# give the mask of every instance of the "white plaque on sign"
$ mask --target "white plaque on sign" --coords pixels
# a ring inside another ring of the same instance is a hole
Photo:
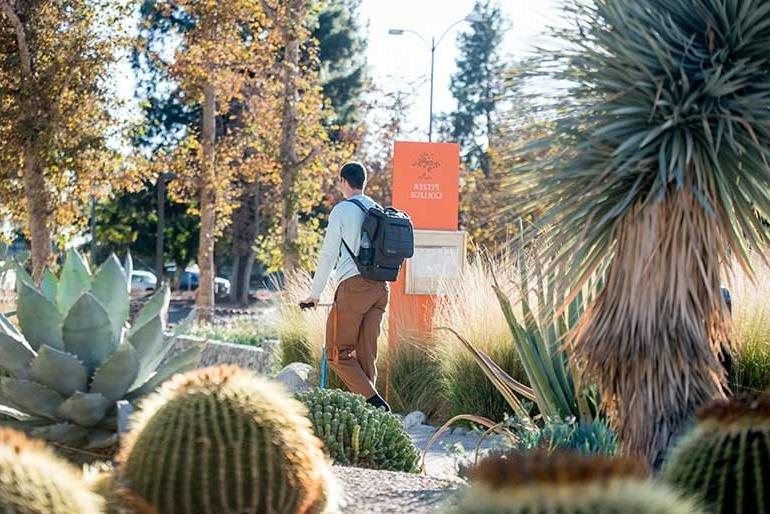
[[[406,267],[406,294],[417,294],[440,295],[449,281],[460,279],[466,262],[466,249],[467,237],[465,232],[415,230],[415,251],[413,257],[408,260]]]

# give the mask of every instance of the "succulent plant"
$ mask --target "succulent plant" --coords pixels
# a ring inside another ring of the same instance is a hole
[[[110,464],[100,463],[97,467],[92,466],[86,470],[87,479],[92,490],[103,498],[105,503],[104,514],[159,514],[155,508],[138,495],[129,489],[117,479],[114,468]]]
[[[122,400],[133,401],[148,393],[173,374],[196,365],[200,353],[197,347],[179,354],[163,366],[159,366],[176,339],[164,334],[170,294],[165,287],[149,300],[138,314],[132,326],[128,325],[131,258],[127,257],[125,270],[113,254],[93,275],[80,253],[69,251],[59,278],[47,269],[39,288],[21,266],[17,270],[17,317],[19,329],[0,313],[0,368],[11,376],[0,378],[0,411],[6,418],[0,422],[23,430],[34,436],[71,447],[102,448],[113,446],[117,439],[117,403]]]
[[[40,441],[28,439],[26,435],[7,428],[0,428],[0,512],[11,514],[103,514],[103,500],[91,491],[81,476],[78,469],[58,457]]]
[[[298,399],[308,407],[316,436],[325,443],[325,451],[336,463],[361,467],[415,473],[419,471],[419,453],[396,416],[382,409],[377,409],[367,403],[363,396],[338,390],[324,389],[317,389],[296,395]]]
[[[696,502],[664,484],[651,482],[647,477],[646,465],[636,460],[567,452],[535,452],[512,454],[505,458],[498,457],[485,459],[471,474],[472,486],[462,494],[456,505],[449,510],[453,514],[523,514],[527,513],[548,514],[703,514]]]
[[[321,450],[321,442],[313,436],[304,406],[286,395],[280,387],[248,371],[232,366],[219,366],[196,370],[174,377],[142,402],[132,421],[132,430],[122,442],[117,479],[155,507],[160,514],[234,512],[241,514],[277,513],[298,514],[333,511],[329,463]]]
[[[707,405],[697,412],[698,422],[692,430],[686,434],[672,451],[663,469],[663,479],[683,490],[695,494],[707,503],[711,512],[724,514],[733,513],[748,513],[757,514],[770,513],[770,405],[770,393],[741,395],[731,400],[720,400]]]
[[[601,454],[611,456],[616,454],[618,450],[618,444],[617,437],[603,420],[597,418],[590,423],[579,423],[573,418],[562,420],[555,418],[547,421],[540,430],[522,430],[517,432],[518,440],[517,450],[528,451],[536,449],[543,449],[551,451],[559,449],[572,450],[588,454]]]

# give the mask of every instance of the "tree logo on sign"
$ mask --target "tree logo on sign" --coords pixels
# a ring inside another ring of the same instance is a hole
[[[432,180],[432,171],[441,166],[441,162],[436,158],[435,154],[428,152],[421,152],[417,160],[411,165],[415,168],[423,170],[417,179],[424,180]]]

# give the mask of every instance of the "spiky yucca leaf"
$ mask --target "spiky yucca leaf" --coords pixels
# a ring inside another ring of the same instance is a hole
[[[555,112],[552,133],[521,150],[526,153],[542,148],[562,148],[554,158],[531,164],[535,172],[518,190],[545,212],[540,224],[551,226],[543,252],[560,268],[564,288],[576,292],[595,272],[606,273],[606,287],[589,308],[574,336],[573,354],[578,364],[597,382],[626,451],[644,453],[656,462],[698,404],[721,395],[722,371],[714,352],[729,341],[727,314],[720,293],[720,266],[731,253],[748,269],[747,245],[762,251],[770,240],[756,213],[770,215],[770,61],[766,58],[770,42],[770,0],[569,0],[568,12],[575,18],[570,27],[555,34],[564,41],[559,50],[545,53],[541,73],[565,86],[563,100]]]
[[[39,289],[23,269],[18,268],[18,319],[21,331],[17,330],[4,316],[0,321],[0,367],[11,376],[0,380],[0,411],[16,420],[13,425],[34,435],[63,445],[96,448],[114,445],[117,436],[116,403],[125,399],[133,401],[148,393],[175,373],[192,368],[198,363],[199,349],[193,348],[177,356],[162,367],[158,367],[176,339],[164,334],[170,294],[167,287],[156,294],[141,310],[133,327],[128,326],[130,275],[113,255],[92,275],[83,258],[74,250],[68,254],[59,279],[49,271],[45,272]],[[130,256],[126,262],[130,270]]]

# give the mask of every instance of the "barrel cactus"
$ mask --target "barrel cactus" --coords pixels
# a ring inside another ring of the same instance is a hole
[[[316,436],[324,441],[327,454],[337,463],[361,467],[418,473],[419,453],[396,416],[382,409],[377,409],[366,403],[363,396],[337,390],[317,389],[297,395],[298,399],[307,405]]]
[[[731,400],[716,401],[702,408],[698,413],[698,423],[674,448],[663,469],[663,476],[667,481],[683,490],[700,496],[714,513],[770,513],[770,393],[741,395]]]
[[[163,366],[158,367],[175,341],[164,333],[170,296],[169,288],[164,288],[148,301],[138,314],[132,326],[128,325],[131,261],[129,255],[124,269],[113,254],[93,275],[80,253],[69,251],[59,278],[47,269],[39,288],[21,266],[17,270],[17,327],[5,316],[0,314],[0,367],[8,376],[0,379],[0,413],[5,415],[2,422],[26,431],[31,435],[70,447],[105,448],[113,446],[117,439],[117,403],[124,400],[131,402],[151,391],[176,372],[187,370],[197,364],[200,352],[196,347],[177,356]]]
[[[92,493],[80,474],[78,469],[57,457],[43,442],[29,439],[23,434],[7,428],[0,428],[0,512],[11,514],[101,514],[103,510],[103,500],[97,495]]]
[[[537,451],[528,453],[514,453],[505,458],[498,457],[486,459],[471,472],[472,487],[463,493],[456,505],[449,511],[453,514],[523,514],[527,513],[592,514],[703,514],[697,504],[666,485],[652,482],[647,478],[646,466],[635,460],[568,452],[549,453]]]
[[[304,406],[288,397],[278,386],[248,371],[232,366],[219,366],[189,372],[175,377],[142,402],[128,437],[124,439],[118,458],[118,480],[155,507],[160,514],[183,513],[235,512],[242,514],[274,513],[297,514],[328,512],[333,510],[329,464],[321,449],[321,442],[313,436]]]

